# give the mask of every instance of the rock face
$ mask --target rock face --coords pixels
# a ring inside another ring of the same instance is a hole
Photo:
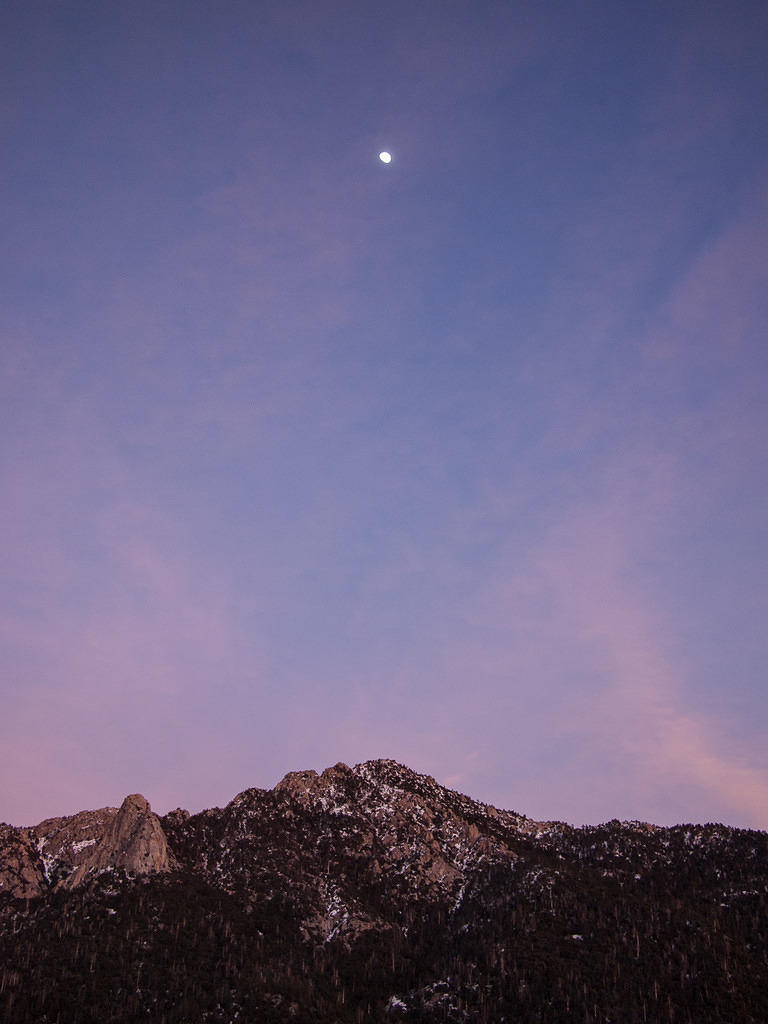
[[[101,841],[118,813],[116,808],[108,807],[97,810],[80,812],[72,816],[47,819],[30,831],[34,834],[36,848],[40,856],[46,888],[54,888],[62,883],[84,864],[91,862],[94,850]]]
[[[45,880],[40,857],[28,829],[16,829],[0,823],[0,850],[2,854],[0,861],[0,893],[5,893],[15,898],[31,898],[41,895],[46,889]]]
[[[73,890],[107,869],[118,869],[133,875],[145,875],[170,871],[173,865],[162,826],[145,798],[137,793],[126,797],[119,809],[109,807],[65,817],[47,819],[33,828],[16,828],[0,823],[0,892],[16,898],[32,898],[53,890]],[[169,820],[184,822],[186,812],[177,811]]]
[[[169,871],[171,866],[165,834],[157,816],[153,813],[147,800],[138,793],[126,797],[101,839],[89,848],[89,853],[69,876],[61,882],[62,888],[73,889],[82,884],[93,874],[112,868],[118,868],[132,874],[142,875]]]

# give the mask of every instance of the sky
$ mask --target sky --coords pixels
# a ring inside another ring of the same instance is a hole
[[[768,828],[768,515],[768,7],[762,2],[431,0],[387,3],[293,0],[4,0],[0,23],[0,819],[19,826],[144,794],[157,812],[221,806],[247,787],[271,788],[287,771],[388,757],[492,805],[578,825],[616,818]]]

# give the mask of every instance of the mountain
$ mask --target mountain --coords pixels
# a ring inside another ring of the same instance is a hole
[[[768,834],[709,824],[663,828],[635,821],[580,828],[557,822],[539,823],[455,793],[391,760],[290,773],[273,790],[247,789],[227,805],[192,816],[180,809],[158,818],[141,795],[128,796],[121,806],[45,821],[31,829],[0,825],[0,1020],[15,1024],[153,1021],[168,1024],[292,1021],[319,1024],[374,1022],[673,1022],[745,1024],[768,1021]]]

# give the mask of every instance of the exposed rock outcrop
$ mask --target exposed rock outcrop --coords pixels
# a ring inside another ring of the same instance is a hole
[[[16,898],[32,898],[41,894],[46,889],[42,862],[28,829],[19,829],[0,823],[0,849],[2,853],[0,860],[0,893],[5,893]]]
[[[274,788],[274,792],[291,798],[306,807],[310,806],[320,787],[320,777],[314,769],[289,772]]]
[[[41,859],[45,881],[48,887],[54,887],[85,863],[90,863],[95,848],[101,841],[117,815],[117,808],[106,807],[96,810],[82,811],[74,815],[47,819],[31,830]]]
[[[72,889],[84,883],[92,874],[111,868],[117,868],[133,874],[149,874],[169,871],[171,867],[166,838],[158,817],[153,813],[147,800],[139,794],[133,794],[126,798],[100,841],[90,848],[89,854],[61,884],[63,888]]]
[[[353,770],[341,761],[328,768],[320,775],[313,769],[289,772],[274,788],[275,793],[289,797],[303,806],[308,807],[318,802],[325,806],[333,805],[340,793],[343,797],[345,785],[353,774]]]

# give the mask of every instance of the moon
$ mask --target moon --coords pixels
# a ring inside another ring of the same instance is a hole
[[[386,151],[379,152],[379,157],[380,161],[386,164],[390,164],[392,157],[390,153]]]

